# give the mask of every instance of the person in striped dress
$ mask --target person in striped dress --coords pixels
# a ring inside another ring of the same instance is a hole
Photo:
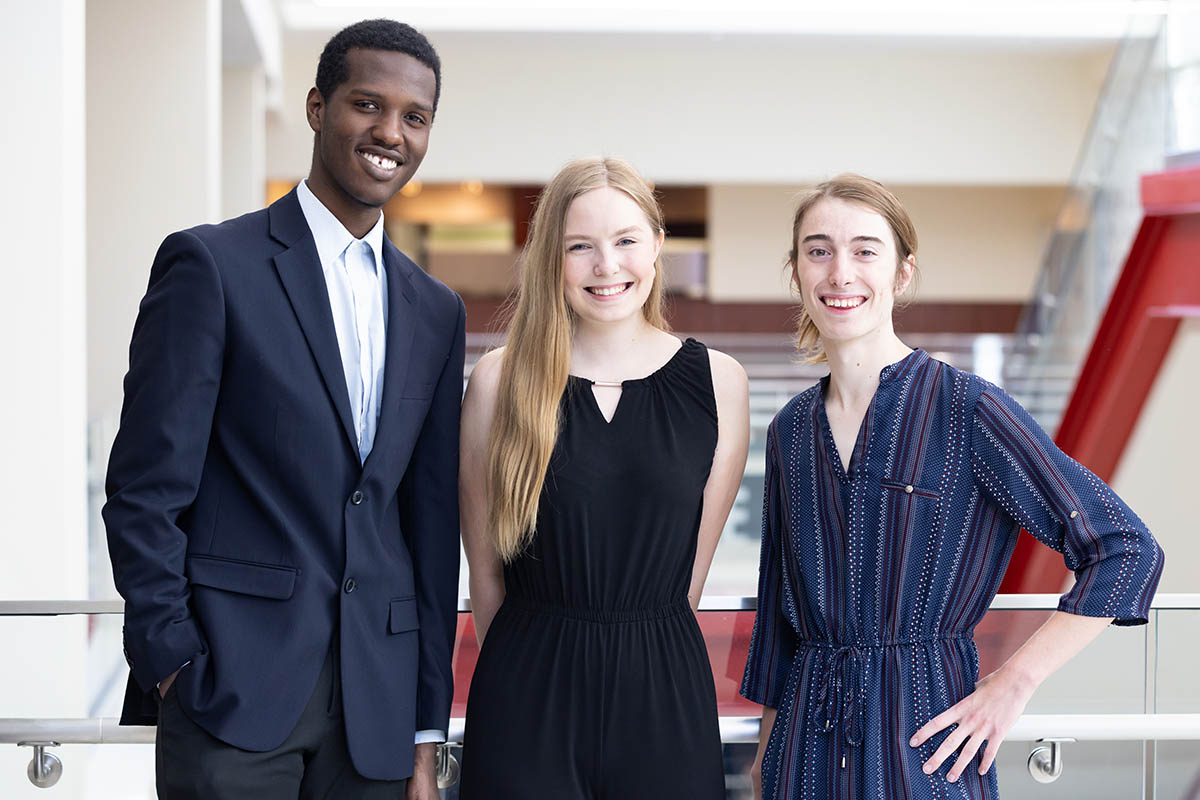
[[[995,385],[905,345],[893,331],[893,310],[916,273],[916,231],[901,204],[883,185],[858,175],[844,175],[822,184],[801,201],[794,216],[790,257],[793,286],[800,299],[799,350],[811,361],[827,361],[831,374],[786,404],[768,427],[758,610],[741,692],[764,707],[761,741],[752,774],[759,796],[779,800],[842,798],[994,798],[999,796],[994,761],[998,747],[1039,684],[1109,625],[1143,625],[1162,570],[1164,554],[1141,520],[1100,479],[1061,451],[1021,406]],[[1076,578],[1051,617],[996,671],[978,680],[979,659],[971,634],[998,589],[1021,527],[1061,554]]]

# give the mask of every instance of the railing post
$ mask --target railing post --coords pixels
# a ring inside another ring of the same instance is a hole
[[[437,745],[437,784],[440,789],[446,789],[458,783],[460,772],[460,765],[458,760],[451,751],[453,745],[449,742]]]

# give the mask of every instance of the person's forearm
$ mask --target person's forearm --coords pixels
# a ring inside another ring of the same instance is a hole
[[[776,718],[777,710],[767,706],[763,706],[758,745],[750,773],[752,785],[753,795],[756,800],[762,800],[762,765],[766,750]]]
[[[478,643],[482,645],[489,627],[495,615],[499,609],[505,597],[505,589],[502,575],[498,576],[490,575],[478,579],[473,573],[469,581],[472,613]]]
[[[1109,617],[1090,617],[1056,611],[1004,664],[999,671],[1007,673],[1033,690],[1098,636],[1113,620]]]
[[[758,750],[756,758],[760,763],[770,737],[777,714],[777,709],[765,706],[762,706],[762,717],[759,735],[759,739]]]

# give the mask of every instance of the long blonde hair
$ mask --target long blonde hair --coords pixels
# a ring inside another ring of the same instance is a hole
[[[541,489],[559,431],[560,403],[568,378],[574,317],[564,297],[563,270],[565,219],[571,203],[583,193],[608,186],[626,193],[645,213],[653,233],[663,231],[662,214],[651,187],[628,162],[613,158],[589,158],[572,161],[561,169],[539,196],[519,263],[520,277],[508,332],[487,451],[488,520],[499,553],[506,562],[515,559],[530,542],[535,530]],[[657,328],[668,330],[663,308],[662,258],[656,258],[654,279],[643,310],[646,321]]]
[[[851,173],[844,173],[818,185],[801,198],[793,215],[791,248],[788,257],[793,291],[800,295],[800,286],[798,268],[798,237],[804,217],[820,200],[830,197],[861,204],[881,215],[891,229],[897,250],[896,281],[903,277],[905,259],[917,253],[917,236],[914,224],[897,197],[883,185],[875,180]],[[816,324],[801,300],[796,321],[796,346],[804,363],[819,363],[827,360]],[[915,286],[918,274],[915,262],[909,289]],[[898,297],[895,307],[900,309],[905,303]]]

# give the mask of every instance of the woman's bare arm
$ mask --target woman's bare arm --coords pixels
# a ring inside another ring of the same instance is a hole
[[[503,565],[488,526],[488,507],[486,487],[487,446],[498,388],[503,348],[484,354],[474,367],[464,396],[461,419],[459,492],[461,533],[469,568],[469,590],[477,639],[481,645],[489,627],[505,596]]]
[[[693,611],[697,608],[718,541],[740,485],[746,465],[749,440],[748,380],[745,371],[735,359],[721,352],[709,350],[718,421],[718,438],[711,471],[703,493],[703,509],[698,535],[697,548],[688,595]]]

